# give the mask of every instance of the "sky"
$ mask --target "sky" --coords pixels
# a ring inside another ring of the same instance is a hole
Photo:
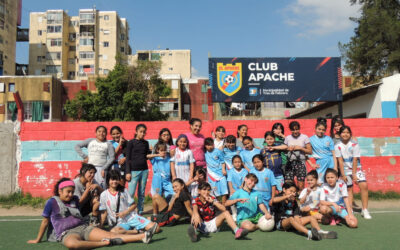
[[[203,0],[199,1],[189,0],[75,0],[64,1],[44,0],[23,0],[22,13],[22,28],[29,28],[29,12],[41,12],[51,9],[65,9],[71,17],[77,15],[80,9],[95,8],[102,11],[116,10],[120,17],[127,18],[130,28],[130,44],[134,54],[136,50],[168,49],[190,49],[192,57],[192,77],[208,77],[208,57],[315,57],[340,56],[338,42],[347,43],[354,34],[355,24],[348,18],[360,16],[359,6],[351,6],[348,0]],[[17,63],[28,63],[28,43],[18,42],[17,47]]]

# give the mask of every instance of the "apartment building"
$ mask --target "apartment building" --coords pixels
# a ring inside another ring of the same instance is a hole
[[[31,12],[30,17],[29,42],[29,74],[34,75],[54,75],[61,79],[67,80],[77,80],[86,79],[92,76],[99,76],[106,75],[114,66],[118,60],[123,63],[128,63],[128,54],[131,54],[131,49],[129,45],[129,26],[125,18],[120,18],[116,11],[101,11],[94,9],[79,9],[79,16],[70,16],[63,10],[48,10],[45,12]]]

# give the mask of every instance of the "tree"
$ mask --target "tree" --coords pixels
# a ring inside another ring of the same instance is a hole
[[[345,62],[345,69],[349,71],[353,75],[364,85],[371,83],[382,77],[393,74],[395,72],[400,72],[400,0],[350,0],[351,4],[355,4],[359,3],[361,6],[361,16],[358,18],[350,18],[359,25],[355,29],[355,34],[347,44],[338,44]]]
[[[159,76],[160,62],[139,61],[137,66],[128,66],[117,63],[112,71],[111,70],[106,78],[97,78],[95,84],[97,89],[97,93],[92,93],[88,91],[80,91],[74,99],[66,103],[65,107],[67,115],[75,120],[96,121],[123,121],[166,120],[169,114],[163,114],[160,110],[159,104],[160,98],[170,95],[171,90]]]

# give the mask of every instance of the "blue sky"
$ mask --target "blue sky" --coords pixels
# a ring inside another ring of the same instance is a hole
[[[355,24],[347,19],[351,16],[359,16],[358,6],[350,6],[349,0],[203,0],[199,1],[187,0],[75,0],[64,1],[43,0],[23,0],[22,19],[22,27],[29,27],[29,12],[44,11],[50,9],[61,9],[68,10],[69,15],[77,15],[79,9],[91,8],[95,5],[98,10],[116,10],[121,17],[127,18],[130,26],[130,44],[133,50],[165,48],[174,49],[192,49],[192,73],[194,77],[208,76],[208,55],[215,57],[310,57],[341,56],[337,45],[339,41],[346,43],[354,33]],[[17,63],[28,63],[28,43],[17,43]]]

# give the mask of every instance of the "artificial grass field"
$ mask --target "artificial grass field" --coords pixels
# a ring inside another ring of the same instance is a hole
[[[114,246],[113,249],[206,249],[245,249],[249,250],[258,249],[367,249],[400,249],[400,211],[397,209],[387,209],[393,212],[372,210],[373,220],[364,220],[358,213],[356,216],[359,222],[359,227],[356,229],[350,229],[344,225],[334,226],[321,226],[326,230],[334,230],[338,232],[338,239],[334,240],[308,241],[304,236],[291,232],[283,232],[279,231],[267,232],[262,232],[258,231],[248,234],[247,239],[239,240],[234,240],[234,236],[228,228],[224,226],[221,232],[209,235],[208,237],[201,237],[199,241],[195,243],[190,242],[187,233],[187,224],[179,225],[172,227],[164,227],[162,232],[154,236],[152,242],[148,245],[141,243],[132,243],[120,246]],[[0,249],[67,249],[59,243],[44,242],[37,244],[26,244],[27,240],[35,238],[41,221],[37,220],[33,221],[28,219],[40,219],[40,217],[0,217]]]

